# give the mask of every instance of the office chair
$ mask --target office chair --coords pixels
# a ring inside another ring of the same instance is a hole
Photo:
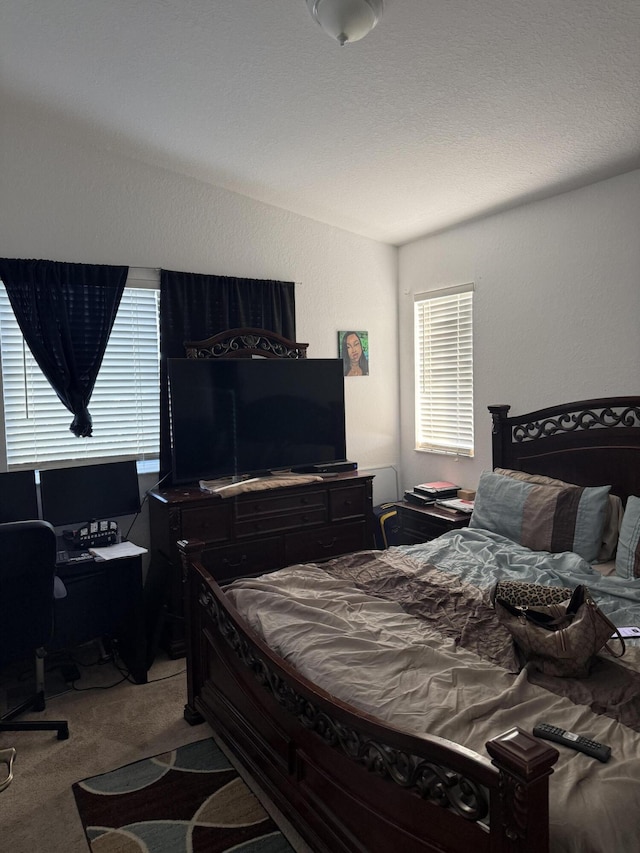
[[[0,731],[57,731],[58,740],[67,739],[69,735],[67,721],[15,721],[16,716],[31,710],[41,711],[45,708],[44,665],[45,648],[53,634],[56,539],[53,527],[43,520],[11,522],[0,524],[0,667],[35,654],[36,692],[23,703],[0,716]],[[10,749],[0,751],[0,762],[7,764],[9,781],[13,756]]]
[[[0,764],[6,764],[6,773],[4,778],[0,780],[0,793],[10,784],[13,779],[13,762],[15,758],[16,752],[15,748],[12,747],[4,749],[0,749]]]

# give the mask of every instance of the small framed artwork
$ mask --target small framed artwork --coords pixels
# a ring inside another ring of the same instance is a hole
[[[369,339],[368,332],[364,331],[338,331],[338,351],[339,357],[343,359],[344,372],[344,376],[364,376],[369,374]]]

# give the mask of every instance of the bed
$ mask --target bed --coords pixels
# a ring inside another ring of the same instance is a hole
[[[631,640],[621,661],[601,654],[587,679],[553,679],[527,668],[519,670],[510,637],[499,628],[488,598],[496,579],[516,578],[565,587],[585,582],[616,625],[640,625],[640,521],[640,397],[620,397],[566,404],[513,417],[507,405],[490,406],[494,470],[483,473],[469,530],[452,531],[427,544],[356,553],[321,564],[288,567],[265,576],[240,580],[221,590],[202,563],[199,541],[179,542],[184,569],[188,680],[187,720],[206,720],[314,851],[333,853],[415,851],[539,853],[636,850],[640,827],[640,652]],[[612,759],[605,764],[531,736],[532,725],[543,720],[612,745]],[[618,546],[604,539],[613,519]],[[545,499],[554,493],[555,521]]]

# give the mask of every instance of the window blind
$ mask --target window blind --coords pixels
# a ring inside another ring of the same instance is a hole
[[[2,364],[2,390],[7,471],[25,467],[53,467],[61,463],[96,461],[115,457],[142,459],[159,458],[159,295],[158,284],[134,279],[129,275],[89,406],[93,421],[93,437],[77,438],[68,430],[73,416],[62,404],[37,365],[23,339],[4,287],[0,283],[0,352]]]
[[[474,456],[473,428],[473,339],[472,318],[473,284],[416,295],[414,308],[415,326],[415,357],[416,449],[465,456]]]

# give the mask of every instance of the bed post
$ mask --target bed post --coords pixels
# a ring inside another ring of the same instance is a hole
[[[506,404],[496,404],[487,406],[492,416],[492,467],[509,467],[504,465],[504,432],[505,426],[504,422],[511,407]]]
[[[560,756],[556,749],[534,737],[518,726],[485,743],[486,748],[500,774],[498,805],[491,805],[491,824],[494,829],[497,824],[503,826],[504,851],[510,853],[517,851],[531,851],[537,853],[549,853],[549,802],[548,779],[553,771],[552,766]]]
[[[193,589],[192,574],[189,570],[189,566],[192,561],[199,561],[204,547],[204,542],[197,540],[179,540],[177,544],[182,564],[183,604],[183,609],[185,616],[185,640],[187,647],[186,659],[187,669],[187,702],[184,708],[184,718],[191,725],[196,725],[204,722],[204,717],[196,710],[195,701],[204,682],[204,676],[201,671],[205,661],[205,657],[195,645],[202,642],[200,626],[193,625],[195,620],[200,619],[200,609],[197,605],[197,592]]]

